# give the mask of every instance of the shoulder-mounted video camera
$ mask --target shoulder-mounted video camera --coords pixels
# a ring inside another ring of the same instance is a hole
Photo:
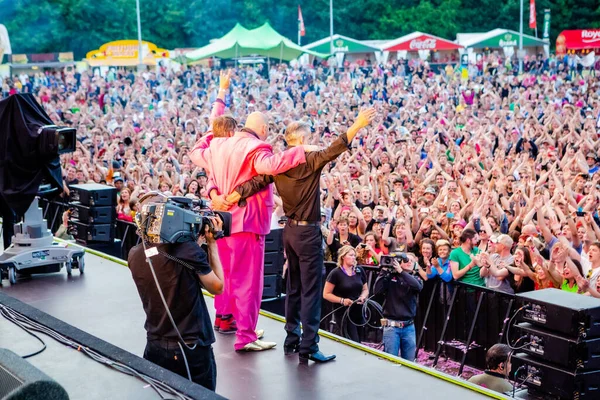
[[[395,259],[399,264],[405,263],[411,261],[406,253],[391,253],[387,255],[382,255],[380,259],[380,265],[382,272],[386,272],[392,274],[397,272],[393,265]]]
[[[217,239],[230,235],[231,229],[231,213],[210,210],[206,202],[202,200],[196,200],[185,197],[167,196],[159,192],[151,192],[140,198],[141,210],[135,217],[135,222],[138,227],[138,232],[148,243],[180,243],[190,241],[196,241],[204,234],[207,225]],[[223,223],[223,230],[216,232],[209,217],[219,216]]]

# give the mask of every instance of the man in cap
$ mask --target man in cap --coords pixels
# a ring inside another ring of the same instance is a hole
[[[433,204],[434,199],[435,201],[436,195],[437,193],[435,188],[432,186],[428,186],[425,191],[424,193],[424,197],[426,198],[429,203],[429,204]]]
[[[509,281],[510,272],[505,267],[512,265],[514,258],[511,252],[514,242],[512,238],[504,233],[500,235],[493,235],[490,239],[490,249],[494,254],[483,256],[484,262],[480,274],[485,279],[486,287],[508,293],[514,293]]]
[[[590,175],[593,174],[598,171],[599,168],[597,164],[597,158],[595,153],[591,152],[588,152],[586,156],[586,161],[589,169],[588,172]]]

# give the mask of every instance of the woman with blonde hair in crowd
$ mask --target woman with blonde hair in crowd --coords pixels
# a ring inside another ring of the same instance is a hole
[[[336,324],[336,328],[334,333],[344,335],[354,341],[360,342],[360,338],[357,326],[350,322],[362,323],[363,321],[360,307],[355,306],[350,311],[349,316],[351,320],[346,320],[346,332],[343,332],[341,328],[343,317],[349,307],[354,303],[363,304],[369,294],[367,283],[367,277],[365,271],[361,268],[357,266],[357,258],[355,249],[351,246],[345,245],[338,250],[338,267],[331,271],[327,278],[323,292],[323,298],[335,305],[339,304],[342,308],[334,313]]]

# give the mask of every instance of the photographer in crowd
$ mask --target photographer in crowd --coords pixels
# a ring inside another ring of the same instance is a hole
[[[400,260],[394,258],[391,264],[382,269],[376,281],[374,292],[378,294],[382,293],[384,296],[382,325],[384,330],[383,335],[384,351],[396,356],[400,353],[400,357],[414,362],[416,356],[416,332],[414,324],[417,308],[418,296],[423,287],[422,281],[413,274],[417,266],[415,262],[402,253]]]
[[[202,292],[202,287],[212,294],[220,294],[223,289],[223,273],[215,238],[223,228],[223,222],[217,217],[210,217],[213,229],[207,225],[204,235],[199,237],[198,242],[168,243],[153,245],[157,252],[152,258],[152,270],[142,243],[129,250],[128,264],[139,293],[146,316],[145,328],[147,332],[147,343],[143,358],[184,377],[190,377],[192,381],[214,391],[216,387],[217,370],[212,345],[215,339],[209,314]],[[153,274],[160,284],[160,289],[177,328],[185,343],[180,343],[179,335],[168,318]],[[200,245],[206,241],[207,253]]]

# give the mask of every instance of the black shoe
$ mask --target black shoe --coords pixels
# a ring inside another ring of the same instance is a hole
[[[307,364],[309,359],[317,363],[325,363],[334,360],[336,357],[336,355],[324,355],[321,351],[317,351],[317,352],[309,354],[305,354],[301,353],[299,355],[299,362],[303,364]]]
[[[295,354],[299,352],[299,345],[297,344],[293,345],[284,345],[284,353],[286,356]]]

